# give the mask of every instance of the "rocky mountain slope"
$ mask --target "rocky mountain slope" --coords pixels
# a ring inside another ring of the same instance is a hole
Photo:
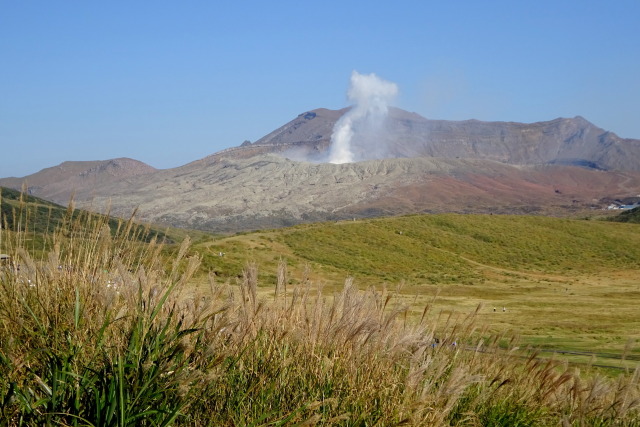
[[[341,165],[299,162],[272,155],[259,155],[246,159],[220,157],[205,165],[192,164],[179,168],[156,172],[102,185],[90,198],[80,193],[76,197],[80,206],[101,210],[110,209],[113,214],[127,217],[137,206],[142,219],[154,223],[216,231],[233,231],[283,226],[310,221],[347,219],[419,212],[504,213],[525,213],[564,214],[596,206],[605,197],[640,193],[640,172],[608,172],[563,165],[533,166],[515,166],[487,160],[422,158],[375,160]]]
[[[417,114],[394,108],[389,111],[389,117],[374,136],[368,135],[373,141],[366,141],[367,150],[373,152],[375,158],[402,158],[423,157],[487,159],[517,165],[568,164],[607,170],[640,170],[640,140],[621,138],[594,125],[581,117],[563,118],[530,124],[510,122],[486,122],[475,120],[459,121],[429,120]],[[337,111],[318,109],[301,114],[295,119],[250,145],[246,144],[235,151],[239,156],[244,152],[278,152],[295,159],[322,161],[328,149],[334,124],[347,109]]]
[[[346,110],[335,111],[320,109],[305,113],[257,141],[223,151],[174,169],[158,170],[132,159],[118,159],[101,162],[67,162],[22,179],[1,179],[0,184],[19,189],[25,180],[31,194],[65,204],[72,193],[78,205],[127,217],[138,206],[141,219],[154,223],[216,231],[232,231],[289,225],[305,221],[332,220],[418,212],[522,213],[565,214],[602,206],[609,199],[640,195],[640,141],[622,139],[593,125],[581,118],[555,120],[531,124],[469,121],[457,122],[427,120],[416,114],[394,109],[374,142],[385,149],[387,158],[339,165],[317,162],[326,156],[334,123]]]

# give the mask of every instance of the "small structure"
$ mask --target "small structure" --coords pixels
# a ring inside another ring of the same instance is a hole
[[[9,255],[5,254],[0,254],[0,263],[5,263],[10,261],[11,257]]]

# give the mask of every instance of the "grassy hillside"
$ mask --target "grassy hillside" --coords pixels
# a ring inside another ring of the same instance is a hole
[[[617,268],[631,265],[640,261],[640,233],[630,233],[628,228],[608,227],[595,223],[543,217],[462,215],[421,215],[378,221],[348,223],[332,227],[314,227],[293,231],[284,235],[284,240],[296,254],[358,273],[375,271],[391,279],[424,280],[432,282],[460,282],[471,283],[477,269],[476,263],[519,270],[560,272],[574,270],[589,271],[602,268]]]
[[[2,196],[3,200],[8,201],[12,201],[16,202],[22,200],[26,203],[30,203],[42,205],[46,206],[61,207],[61,206],[43,199],[28,195],[16,190],[4,187],[0,187],[0,191],[2,192]]]
[[[572,272],[592,273],[613,269],[640,268],[640,234],[633,225],[591,221],[528,216],[442,214],[438,215],[418,215],[401,217],[304,225],[285,229],[245,234],[224,238],[198,246],[208,267],[225,277],[235,274],[248,261],[256,261],[260,264],[275,265],[279,257],[285,257],[295,265],[308,263],[343,275],[392,282],[403,281],[414,284],[472,284],[483,280],[486,267],[534,273],[572,274]]]
[[[42,241],[41,237],[45,234],[51,233],[59,227],[67,216],[68,208],[62,206],[37,197],[30,196],[9,188],[0,187],[0,224],[4,229],[25,232],[33,234],[33,241],[37,247]],[[132,235],[143,236],[147,240],[157,238],[171,240],[164,231],[156,228],[151,228],[148,233],[142,233],[143,225],[137,225],[132,231]],[[117,218],[108,218],[108,224],[113,234],[123,222]],[[82,215],[86,212],[81,210],[74,210],[72,216]]]
[[[615,216],[607,219],[610,221],[616,222],[635,223],[637,224],[640,223],[640,206],[632,209],[625,211]]]
[[[192,250],[202,257],[202,270],[214,272],[217,281],[234,283],[247,263],[253,262],[259,267],[258,278],[264,293],[272,292],[278,264],[283,259],[288,265],[287,283],[291,286],[309,281],[322,284],[329,290],[339,290],[346,277],[352,277],[360,289],[386,286],[394,289],[399,286],[404,302],[416,308],[409,312],[419,317],[421,305],[431,304],[442,313],[467,313],[482,305],[479,313],[484,325],[496,333],[515,333],[528,343],[555,349],[621,353],[632,340],[640,340],[640,308],[636,303],[640,295],[636,280],[640,272],[640,234],[635,224],[525,216],[475,215],[438,214],[302,225],[286,229],[243,234],[197,243]],[[634,346],[634,354],[640,355],[640,349]],[[578,359],[589,361],[587,356]]]
[[[0,186],[0,220],[4,228],[11,230],[15,230],[20,223],[22,227],[28,227],[29,230],[38,233],[47,233],[53,231],[65,215],[66,208],[51,202],[24,194],[18,191]]]

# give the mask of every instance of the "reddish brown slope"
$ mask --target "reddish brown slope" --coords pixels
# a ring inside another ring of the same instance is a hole
[[[525,213],[557,214],[564,215],[587,210],[591,208],[602,209],[606,203],[606,200],[640,194],[640,172],[607,172],[567,166],[544,166],[532,168],[506,168],[487,173],[480,173],[473,171],[449,175],[430,175],[419,181],[397,186],[376,200],[363,201],[349,207],[348,211],[352,213],[365,212],[372,214],[395,214],[413,212]]]

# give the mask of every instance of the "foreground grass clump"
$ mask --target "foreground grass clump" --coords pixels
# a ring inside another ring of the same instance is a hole
[[[158,257],[161,246],[154,242],[144,245],[137,243],[140,228],[131,221],[121,225],[113,238],[108,218],[89,214],[73,217],[71,208],[68,216],[56,233],[47,237],[48,254],[36,260],[24,249],[22,242],[27,241],[22,230],[2,231],[2,250],[12,255],[12,261],[3,265],[0,274],[0,417],[17,425],[152,425],[168,423],[175,419],[189,393],[183,389],[195,374],[189,370],[195,349],[185,345],[188,336],[197,333],[183,324],[194,324],[195,319],[186,319],[178,304],[176,288],[184,286],[197,266],[197,259],[182,261],[183,250],[170,265],[165,265]],[[189,340],[197,344],[197,336]]]
[[[161,243],[142,243],[132,222],[122,223],[115,234],[108,229],[104,216],[70,216],[54,234],[45,236],[49,250],[37,259],[24,248],[22,231],[1,229],[0,251],[13,257],[0,271],[0,417],[7,425],[390,425],[598,425],[636,425],[640,412],[640,372],[611,379],[582,374],[575,368],[518,351],[514,342],[505,350],[496,344],[502,339],[483,339],[474,312],[463,318],[434,319],[428,306],[417,320],[407,315],[408,307],[397,304],[387,289],[359,291],[350,279],[339,293],[327,296],[305,276],[295,289],[284,289],[289,282],[286,263],[280,262],[269,298],[259,296],[257,266],[248,263],[236,283],[218,284],[212,281],[208,292],[197,292],[190,285],[200,259],[185,257],[189,243],[186,239],[172,258],[164,258]]]

